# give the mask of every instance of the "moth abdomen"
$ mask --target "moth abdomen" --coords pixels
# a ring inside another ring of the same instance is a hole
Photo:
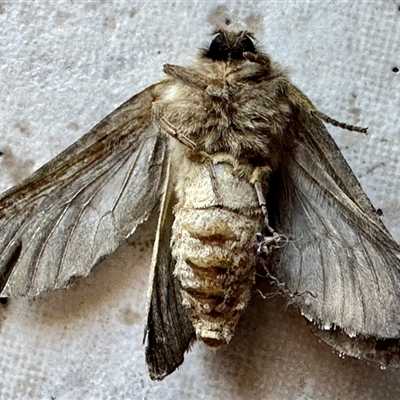
[[[175,274],[181,283],[183,303],[187,308],[198,338],[211,347],[216,347],[229,342],[239,319],[247,305],[255,276],[256,253],[255,236],[262,226],[262,218],[260,214],[258,201],[252,184],[245,179],[240,179],[232,174],[232,168],[226,163],[219,163],[213,167],[214,175],[204,164],[188,162],[190,167],[181,176],[179,182],[184,181],[184,185],[178,184],[177,189],[178,202],[175,208],[175,219],[172,231],[172,254],[176,261]]]

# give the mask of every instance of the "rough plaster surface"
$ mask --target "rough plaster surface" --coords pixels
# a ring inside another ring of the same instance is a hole
[[[50,2],[45,1],[27,2],[1,1],[0,6],[0,153],[0,191],[18,182],[71,143],[126,99],[160,78],[163,63],[188,64],[198,49],[209,41],[209,34],[215,27],[227,23],[253,31],[268,52],[291,69],[294,82],[324,111],[333,117],[351,123],[370,126],[370,136],[330,129],[376,207],[383,209],[385,222],[396,238],[400,240],[400,214],[398,210],[400,191],[399,155],[400,75],[391,71],[395,67],[400,68],[400,3],[385,1],[320,2],[312,1],[214,2],[138,2],[134,1]],[[350,358],[342,359],[312,335],[301,316],[278,297],[265,300],[256,292],[231,344],[214,354],[197,344],[188,355],[182,368],[159,384],[147,377],[142,344],[149,261],[155,224],[154,217],[111,257],[96,268],[92,275],[70,289],[46,294],[34,299],[14,299],[0,309],[0,399],[7,399],[303,399],[392,399],[400,397],[400,371],[387,370]]]

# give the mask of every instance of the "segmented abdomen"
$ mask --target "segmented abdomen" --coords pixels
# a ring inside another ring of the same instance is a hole
[[[234,176],[230,164],[220,163],[213,167],[214,173],[210,174],[210,168],[203,164],[190,163],[189,168],[181,171],[176,191],[178,197],[172,234],[172,254],[176,260],[175,275],[180,279],[184,305],[188,307],[190,316],[198,338],[213,347],[229,342],[239,319],[248,302],[255,275],[256,249],[255,241],[256,235],[262,228],[260,209],[253,185],[246,180],[241,180]]]

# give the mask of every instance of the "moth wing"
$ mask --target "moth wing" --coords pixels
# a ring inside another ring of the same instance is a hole
[[[3,194],[0,199],[0,297],[11,296],[33,296],[43,291],[65,287],[75,278],[87,275],[96,264],[109,254],[146,219],[158,200],[165,170],[164,161],[167,148],[166,138],[160,135],[151,118],[151,109],[157,84],[141,92],[120,106],[80,139],[21,183]]]
[[[307,318],[318,323],[327,329],[333,326],[339,326],[350,335],[361,334],[384,338],[399,338],[400,320],[400,248],[387,231],[335,143],[324,126],[318,119],[299,109],[294,116],[292,132],[294,143],[283,156],[280,168],[271,183],[269,203],[270,218],[275,230],[287,235],[290,239],[287,245],[271,252],[276,277],[283,282],[293,297],[293,301]]]
[[[171,252],[171,237],[173,221],[173,207],[175,202],[172,187],[169,181],[170,173],[168,172],[164,187],[152,260],[147,310],[147,319],[145,329],[146,353],[146,359],[151,379],[160,380],[171,373],[184,362],[184,354],[195,338],[194,328],[189,318],[187,309],[183,306],[180,283],[174,275],[175,262],[173,260]]]
[[[383,338],[367,337],[360,335],[356,337],[350,337],[341,330],[321,330],[312,325],[311,329],[315,335],[328,344],[341,354],[344,354],[361,359],[376,362],[385,367],[389,366],[395,368],[400,368],[400,338]]]

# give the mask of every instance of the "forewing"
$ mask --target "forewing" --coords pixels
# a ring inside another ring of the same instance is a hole
[[[294,140],[283,156],[280,168],[271,183],[269,203],[269,214],[275,230],[289,237],[288,245],[273,251],[272,260],[277,278],[283,282],[290,293],[293,301],[307,318],[317,322],[326,328],[340,326],[350,335],[361,334],[384,338],[399,338],[400,320],[400,249],[381,222],[368,198],[364,193],[333,140],[322,123],[312,115],[300,110],[293,116],[291,136]]]
[[[150,279],[147,313],[147,319],[145,328],[146,356],[150,377],[156,380],[160,380],[171,373],[182,364],[185,352],[195,338],[194,328],[189,318],[187,309],[183,305],[179,280],[173,274],[175,264],[171,252],[171,234],[173,219],[174,195],[168,177],[165,181],[163,199],[161,205],[157,231],[153,252]]]
[[[19,185],[4,193],[0,199],[0,297],[13,296],[36,295],[43,291],[67,286],[73,279],[87,275],[100,260],[109,254],[146,219],[158,200],[164,173],[164,159],[167,148],[166,139],[159,134],[151,119],[151,109],[155,86],[152,86],[135,96],[119,107],[79,140]]]

